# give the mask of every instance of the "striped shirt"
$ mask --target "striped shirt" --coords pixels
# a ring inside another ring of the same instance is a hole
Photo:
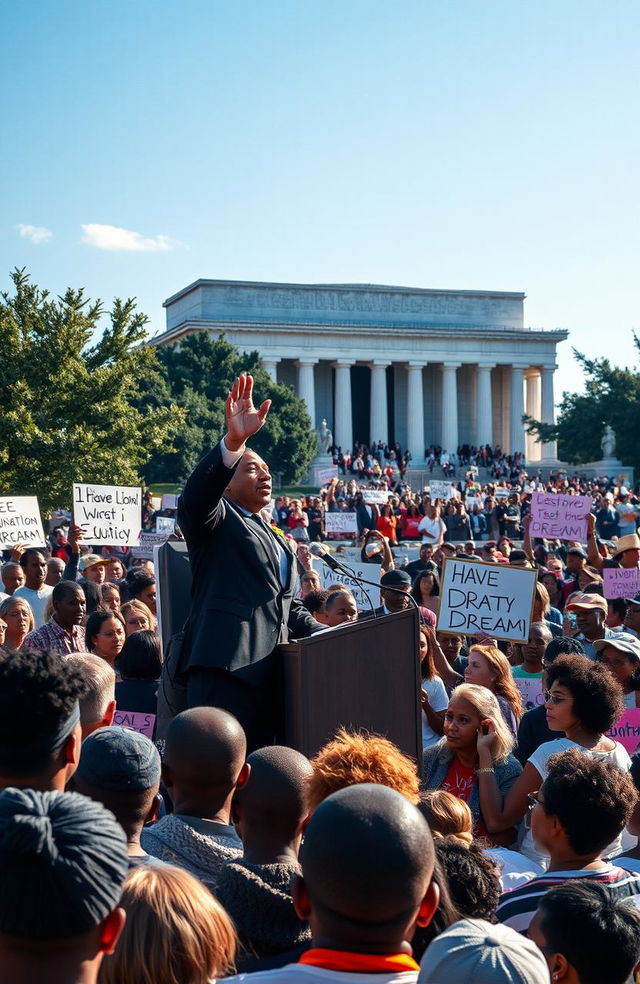
[[[588,879],[602,885],[615,900],[627,900],[640,910],[640,874],[628,871],[607,862],[602,868],[595,870],[554,871],[548,872],[513,890],[502,894],[496,913],[498,921],[521,933],[526,932],[535,913],[539,902],[547,891],[572,879]]]

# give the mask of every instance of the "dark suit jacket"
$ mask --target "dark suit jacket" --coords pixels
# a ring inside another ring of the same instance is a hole
[[[296,579],[295,557],[283,537],[278,539],[289,559],[289,576],[286,586],[281,583],[275,535],[241,512],[222,495],[235,471],[224,466],[218,444],[199,463],[187,481],[178,505],[178,521],[188,546],[192,573],[191,611],[181,669],[218,668],[249,677],[254,684],[260,682],[261,667],[265,674],[269,673],[268,659],[279,643],[309,635],[320,626],[293,595]]]

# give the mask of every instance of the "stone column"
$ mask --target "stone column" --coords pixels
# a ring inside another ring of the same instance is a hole
[[[298,394],[305,402],[311,421],[312,428],[316,427],[315,412],[315,398],[314,367],[318,360],[310,358],[305,358],[297,360],[297,388]]]
[[[541,418],[541,379],[539,368],[531,368],[525,372],[526,388],[526,412],[528,416],[538,420]],[[541,456],[541,445],[536,440],[534,435],[526,434],[526,455],[527,461],[539,463]]]
[[[424,460],[425,439],[424,434],[424,407],[423,384],[423,369],[426,363],[413,361],[408,363],[407,394],[407,446],[412,455],[413,467]]]
[[[386,368],[391,363],[387,361],[376,360],[371,365],[370,406],[370,445],[382,441],[386,446],[388,442],[388,420],[387,399]]]
[[[511,375],[511,412],[510,435],[510,453],[526,452],[524,427],[522,420],[524,413],[524,366],[513,365]]]
[[[457,395],[457,370],[462,363],[456,362],[445,362],[442,367],[442,432],[441,443],[442,449],[452,455],[457,453],[458,441],[458,418]]]
[[[280,361],[280,357],[266,356],[261,356],[261,361],[264,368],[275,383],[278,383],[277,374],[277,367]]]
[[[541,422],[548,424],[555,424],[554,399],[554,373],[557,367],[555,366],[543,366],[541,377]],[[541,444],[541,461],[547,463],[553,463],[557,462],[557,442],[554,441]]]
[[[488,444],[493,448],[493,413],[491,379],[491,371],[496,363],[479,363],[477,369],[476,398],[476,441],[478,448]]]
[[[353,448],[353,436],[350,369],[353,364],[353,360],[340,360],[334,363],[335,373],[335,409],[334,444],[342,448],[343,453]]]

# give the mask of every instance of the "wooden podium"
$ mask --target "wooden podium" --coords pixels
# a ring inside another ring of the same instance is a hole
[[[319,750],[341,726],[351,729],[364,729],[387,737],[421,766],[422,755],[418,613],[412,607],[399,613],[384,615],[344,625],[279,647],[283,661],[286,732],[286,744],[310,756]]]

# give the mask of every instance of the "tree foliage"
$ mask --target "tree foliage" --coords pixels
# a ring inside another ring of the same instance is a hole
[[[573,464],[581,464],[602,459],[601,439],[604,427],[608,423],[616,433],[616,456],[625,464],[640,468],[640,446],[638,439],[640,424],[640,373],[633,368],[620,368],[612,365],[608,359],[588,359],[585,355],[574,350],[574,355],[585,376],[585,389],[583,393],[564,392],[559,408],[557,424],[552,426],[525,416],[526,431],[535,435],[539,441],[558,440],[558,458]],[[640,348],[639,339],[635,337],[636,348]]]
[[[178,343],[156,349],[163,375],[145,381],[139,393],[137,405],[147,413],[173,399],[183,412],[186,420],[174,440],[175,455],[157,455],[146,465],[144,473],[148,482],[183,482],[201,457],[220,439],[225,429],[224,402],[235,377],[242,371],[249,371],[255,380],[254,395],[258,403],[267,398],[273,401],[265,426],[251,441],[251,447],[265,458],[274,473],[279,473],[284,483],[294,483],[302,479],[307,472],[316,450],[316,440],[304,402],[287,386],[275,383],[262,367],[257,351],[242,354],[222,337],[217,340],[205,331],[188,335]]]
[[[147,317],[136,309],[134,300],[114,300],[104,332],[95,340],[104,311],[101,301],[90,301],[81,289],[67,289],[63,296],[55,299],[32,283],[24,270],[12,272],[14,290],[0,295],[0,389],[3,413],[0,417],[0,492],[37,495],[43,512],[71,502],[72,481],[89,481],[107,484],[138,485],[141,467],[156,454],[169,451],[184,418],[184,410],[171,403],[170,396],[147,417],[133,403],[141,381],[148,387],[162,382],[155,350],[143,344]]]

